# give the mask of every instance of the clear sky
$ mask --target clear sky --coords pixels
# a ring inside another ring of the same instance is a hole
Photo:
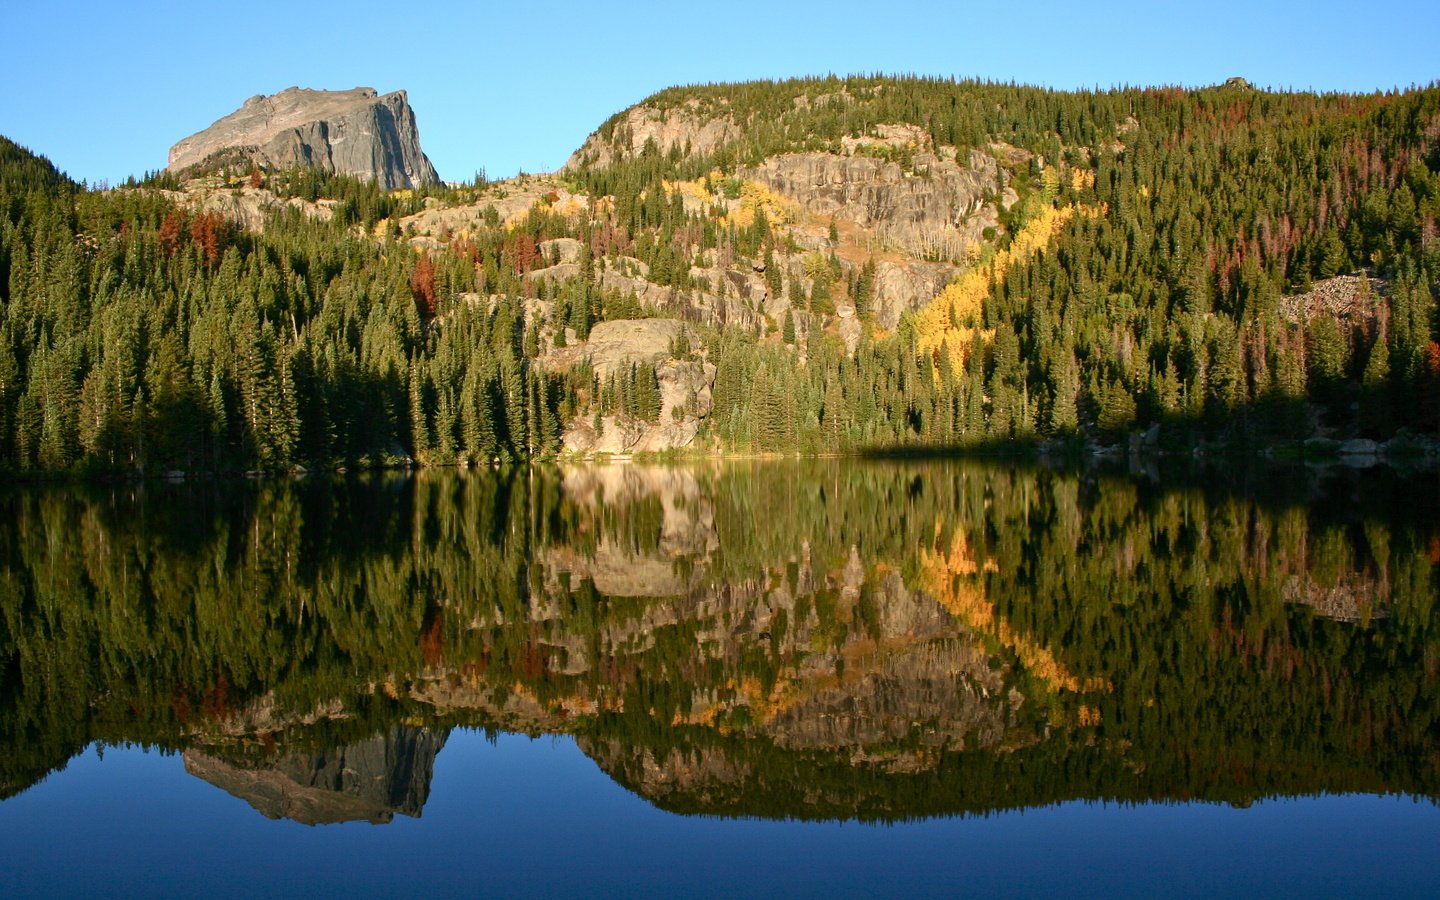
[[[115,181],[165,166],[169,145],[234,110],[248,97],[293,86],[334,89],[362,86],[408,90],[425,149],[444,179],[467,180],[482,166],[492,178],[554,169],[609,115],[668,85],[830,73],[883,72],[983,78],[1064,88],[1155,84],[1204,85],[1239,75],[1262,87],[1366,92],[1440,81],[1440,0],[1271,2],[1235,0],[1059,3],[1050,0],[929,3],[722,0],[714,3],[447,2],[282,2],[204,3],[0,0],[0,44],[4,76],[0,94],[0,133],[50,158],[75,178]]]

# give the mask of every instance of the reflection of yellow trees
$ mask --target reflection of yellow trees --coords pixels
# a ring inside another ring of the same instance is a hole
[[[749,676],[740,678],[739,689],[747,700],[747,704],[753,717],[758,721],[767,722],[773,719],[775,715],[794,702],[794,698],[787,699],[789,684],[786,679],[778,679],[767,693],[759,679]]]
[[[747,709],[751,722],[767,723],[817,689],[814,678],[807,686],[810,690],[804,691],[792,679],[783,676],[778,678],[768,691],[757,677],[743,676],[726,680],[711,702],[696,705],[687,712],[674,712],[671,722],[672,726],[691,725],[715,728],[722,733],[730,733],[731,727],[720,719],[721,713],[739,706]]]
[[[922,548],[920,552],[921,588],[931,595],[955,618],[969,627],[992,635],[1016,654],[1024,668],[1056,692],[1063,690],[1075,693],[1111,690],[1110,682],[1099,677],[1081,679],[1073,674],[1047,649],[1013,628],[1005,619],[997,616],[994,605],[987,599],[980,575],[999,571],[994,559],[986,559],[983,564],[977,562],[964,532],[957,529],[948,552],[932,552]]]
[[[862,680],[878,669],[884,659],[903,653],[915,644],[914,636],[904,635],[879,640],[852,634],[839,649],[844,661],[843,669],[813,668],[802,672],[792,663],[782,666],[775,672],[773,681],[767,688],[760,678],[750,675],[727,678],[719,690],[712,693],[708,701],[694,704],[688,711],[674,713],[670,721],[673,726],[688,725],[711,727],[728,734],[732,728],[721,717],[727,711],[744,707],[752,724],[767,724],[794,708],[824,693]]]

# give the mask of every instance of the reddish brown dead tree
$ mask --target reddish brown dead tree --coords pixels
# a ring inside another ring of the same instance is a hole
[[[162,222],[159,230],[158,237],[162,250],[167,257],[173,256],[179,248],[185,227],[182,215],[177,211],[171,211]]]
[[[422,253],[416,263],[411,275],[410,285],[413,297],[423,317],[427,319],[435,317],[436,308],[435,273],[429,255]]]
[[[230,239],[230,227],[228,221],[218,213],[204,213],[191,222],[190,233],[192,244],[203,253],[207,265],[212,268],[217,266]]]

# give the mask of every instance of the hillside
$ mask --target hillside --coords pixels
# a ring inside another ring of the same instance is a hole
[[[513,459],[573,452],[665,450],[852,452],[989,447],[1042,440],[1169,449],[1347,446],[1358,451],[1426,451],[1440,427],[1440,346],[1433,343],[1440,229],[1440,88],[1360,96],[1262,92],[1237,80],[1201,91],[1170,88],[1068,93],[1008,85],[902,78],[834,78],[666,89],[604,122],[557,174],[403,192],[312,169],[224,167],[198,181],[160,180],[103,193],[3,184],[0,458],[13,469],[181,470]]]

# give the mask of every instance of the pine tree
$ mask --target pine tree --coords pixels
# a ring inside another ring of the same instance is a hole
[[[1327,315],[1318,315],[1309,322],[1307,338],[1307,354],[1310,381],[1326,399],[1333,399],[1348,367],[1348,354],[1346,345],[1335,319]]]
[[[1383,336],[1377,336],[1373,341],[1361,381],[1364,393],[1360,401],[1360,412],[1362,428],[1371,436],[1384,437],[1392,430],[1390,384],[1390,368],[1387,342]]]
[[[413,359],[409,368],[410,445],[412,456],[423,463],[427,458],[433,445],[429,422],[429,418],[420,368]]]
[[[870,315],[874,299],[876,266],[873,258],[866,260],[857,277],[853,299],[857,317],[863,320]]]
[[[1102,388],[1099,414],[1097,424],[1099,431],[1114,438],[1133,426],[1136,416],[1136,408],[1133,397],[1125,386],[1117,380],[1112,380]]]
[[[1058,359],[1051,365],[1052,396],[1049,420],[1049,430],[1051,434],[1063,436],[1074,434],[1079,426],[1077,401],[1080,387],[1078,369],[1078,364],[1068,354],[1062,359]]]

